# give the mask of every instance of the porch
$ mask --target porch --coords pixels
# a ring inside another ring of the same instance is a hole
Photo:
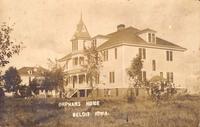
[[[69,75],[66,79],[66,86],[67,88],[78,89],[91,89],[91,88],[88,83],[86,75],[86,73],[81,73],[83,74],[79,73],[81,74],[73,74]]]

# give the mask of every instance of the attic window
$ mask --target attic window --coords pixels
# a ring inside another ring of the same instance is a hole
[[[148,33],[148,42],[150,42],[155,43],[156,42],[156,38],[154,33]]]

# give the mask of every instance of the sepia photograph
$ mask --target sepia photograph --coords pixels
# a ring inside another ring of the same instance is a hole
[[[200,127],[200,0],[150,0],[146,1],[128,0],[13,0],[0,0],[0,127]]]

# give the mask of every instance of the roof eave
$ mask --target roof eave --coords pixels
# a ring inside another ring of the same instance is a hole
[[[186,48],[180,47],[169,46],[159,45],[155,45],[157,44],[153,45],[139,44],[132,44],[124,42],[125,43],[121,43],[115,44],[114,45],[101,48],[102,47],[97,48],[98,51],[100,51],[108,49],[115,47],[121,46],[124,45],[132,46],[141,47],[153,48],[162,49],[173,50],[178,51],[182,51],[183,52],[187,50]]]

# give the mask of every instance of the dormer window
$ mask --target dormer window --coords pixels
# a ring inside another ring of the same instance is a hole
[[[150,42],[155,43],[156,41],[155,33],[148,33],[148,42]]]
[[[139,32],[138,33],[139,36],[148,43],[154,43],[155,45],[156,41],[156,31],[148,28],[143,30],[142,30]]]

